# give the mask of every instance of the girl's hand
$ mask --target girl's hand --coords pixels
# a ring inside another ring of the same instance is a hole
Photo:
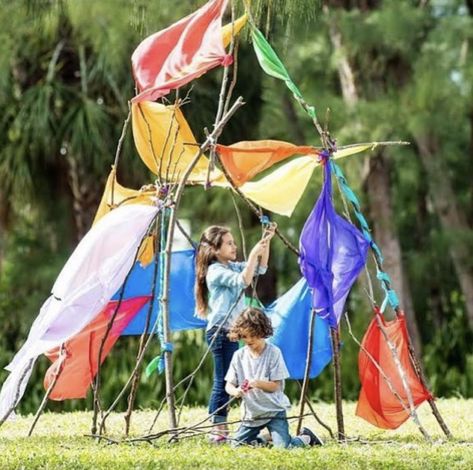
[[[277,227],[277,223],[273,222],[271,222],[267,228],[265,230],[263,234],[263,239],[268,241],[272,239],[275,233],[275,231]]]
[[[250,256],[256,256],[254,257],[260,256],[263,254],[267,246],[268,242],[268,240],[266,239],[262,239],[254,246],[250,253]]]

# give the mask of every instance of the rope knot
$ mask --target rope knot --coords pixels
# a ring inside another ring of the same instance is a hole
[[[261,215],[263,216],[260,216],[260,223],[265,226],[265,225],[269,225],[271,223],[269,217],[265,215]]]
[[[331,155],[330,151],[326,149],[323,149],[323,150],[319,152],[319,162],[323,165],[325,165],[329,159]]]
[[[234,60],[232,55],[231,54],[227,54],[223,56],[221,60],[221,64],[223,67],[227,67],[233,64]]]

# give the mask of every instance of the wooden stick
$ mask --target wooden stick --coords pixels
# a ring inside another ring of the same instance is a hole
[[[102,412],[100,401],[100,381],[101,365],[104,346],[112,328],[115,319],[121,306],[123,299],[125,288],[139,254],[141,244],[149,230],[149,226],[148,229],[143,237],[136,250],[132,264],[125,278],[121,288],[118,301],[114,311],[108,323],[99,348],[97,363],[97,370],[93,387],[93,416],[92,421],[91,434],[96,434],[97,430],[97,420],[99,411]],[[155,217],[150,225],[151,226],[155,221]],[[102,424],[99,428],[103,429]]]
[[[115,156],[113,167],[116,173],[116,171],[121,153],[121,151],[131,116],[131,106],[129,101],[128,106],[129,111],[127,116],[124,122],[120,137],[118,143],[116,151]],[[112,181],[111,194],[111,205],[114,206],[114,197],[115,181],[114,177]]]
[[[120,392],[103,416],[102,421],[104,423],[106,419],[116,407],[119,402],[130,385],[133,377],[133,375],[140,366],[146,352],[153,338],[153,333],[156,331],[157,323],[156,321],[145,344],[142,352],[136,363],[134,368],[130,376]],[[207,150],[211,143],[211,140],[207,139],[201,146],[196,153],[193,159],[186,170],[183,179],[179,182],[178,190],[182,195],[183,188],[188,177],[201,155]],[[243,97],[239,97],[232,106],[230,110],[223,116],[216,129],[211,133],[221,133],[225,125],[228,121],[239,108],[244,105]]]
[[[163,283],[162,312],[164,335],[164,341],[166,344],[170,342],[171,336],[169,321],[169,300],[171,256],[173,239],[177,216],[177,211],[188,178],[201,156],[220,135],[224,126],[233,114],[244,104],[243,100],[240,96],[231,108],[215,125],[211,135],[209,135],[186,169],[178,185],[175,196],[168,227],[165,254],[165,262]],[[169,423],[172,428],[176,427],[175,401],[172,371],[172,351],[165,350],[164,355],[166,386],[166,394],[167,398]]]
[[[427,390],[431,390],[427,383],[427,380],[423,371],[423,369],[417,357],[414,349],[412,343],[409,333],[407,336],[408,342],[408,347],[410,355],[411,360],[415,370],[421,382]],[[431,408],[432,412],[436,419],[440,427],[448,439],[452,439],[453,436],[444,420],[439,411],[436,405],[435,399],[431,397],[428,401]]]
[[[239,210],[237,202],[234,196],[233,192],[231,192],[231,195],[233,203],[237,217],[242,247],[243,256],[246,262],[247,259],[246,242],[244,231],[243,224],[240,210]]]
[[[376,315],[376,320],[379,328],[390,350],[399,375],[400,376],[402,385],[406,393],[409,405],[410,415],[413,420],[427,441],[432,442],[431,438],[427,432],[421,424],[416,411],[411,389],[408,383],[404,369],[401,363],[394,344],[390,339],[382,322],[380,315]]]
[[[32,368],[35,362],[35,358],[31,358],[25,367],[19,380],[17,388],[15,392],[15,398],[12,405],[4,415],[0,419],[0,427],[5,422],[16,407],[18,403],[22,383],[29,372]]]
[[[226,98],[230,99],[229,93],[226,97],[227,84],[229,72],[229,66],[224,66],[221,85],[219,96],[218,107],[214,123],[214,130],[222,115],[224,113],[225,107]],[[213,144],[210,149],[210,156],[209,163],[207,169],[207,178],[205,188],[210,187],[210,177],[211,173],[214,169],[215,165],[215,148]],[[233,0],[231,2],[231,12],[232,16],[231,23],[232,27],[231,36],[231,41],[230,45],[229,54],[233,54],[234,44],[234,30],[235,12]],[[213,142],[216,143],[217,139]]]
[[[340,362],[339,333],[338,328],[331,328],[330,329],[332,344],[333,363],[334,379],[334,395],[336,407],[338,438],[339,441],[345,441],[346,437],[345,435],[343,411],[342,406],[342,397],[341,374]]]
[[[315,309],[311,309],[311,313],[309,325],[309,331],[307,351],[306,358],[306,362],[303,382],[301,390],[300,401],[300,417],[298,421],[297,427],[296,434],[299,435],[301,430],[304,412],[304,406],[306,402],[306,397],[308,386],[312,361],[313,342],[314,336],[314,330],[316,313]]]
[[[227,180],[230,184],[232,188],[246,203],[255,214],[260,218],[262,214],[260,210],[256,207],[256,205],[247,198],[237,186],[223,164],[222,163],[218,153],[216,153],[216,157],[219,162],[221,168]],[[291,243],[281,232],[277,227],[275,233],[281,240],[286,247],[295,254],[299,257],[299,251]]]
[[[158,219],[156,219],[155,226],[155,257],[151,292],[151,296],[145,321],[145,328],[140,338],[137,356],[137,361],[143,350],[149,328],[154,305],[155,292],[158,269],[157,253],[158,235]],[[130,427],[131,419],[136,393],[139,383],[140,376],[139,369],[137,369],[134,374],[128,399],[128,407],[124,418],[125,422],[125,435],[128,436]]]
[[[164,342],[166,346],[171,340],[170,318],[169,305],[170,275],[172,251],[172,246],[177,216],[176,218],[177,203],[171,209],[171,214],[168,226],[165,252],[161,253],[165,258],[162,294],[160,301],[162,314]],[[169,426],[175,428],[177,425],[175,410],[175,400],[173,380],[172,369],[172,352],[165,347],[164,354],[166,394],[168,407]],[[184,187],[185,186],[181,186],[181,194]]]
[[[197,248],[197,244],[192,240],[191,236],[187,233],[182,225],[176,217],[176,225],[179,230],[181,233],[186,239],[191,246],[195,249]]]
[[[350,335],[353,339],[358,345],[363,352],[370,360],[380,373],[387,385],[391,392],[398,400],[403,408],[412,418],[411,409],[407,406],[402,398],[392,383],[390,379],[376,360],[370,353],[353,334],[350,322],[347,313],[345,313],[345,317]],[[418,426],[421,433],[425,436],[426,433],[424,428]],[[415,424],[418,425],[418,421],[414,420]]]
[[[426,380],[412,344],[408,330],[406,330],[407,336],[408,346],[411,362],[419,379],[425,388],[429,390]],[[453,437],[442,417],[432,396],[428,401],[434,415],[442,430],[448,438]],[[396,350],[389,346],[395,362],[400,374],[404,374],[404,370],[401,364]],[[383,271],[382,266],[383,262],[376,250],[372,250],[373,254],[373,258],[378,271]],[[424,436],[428,440],[432,439],[421,425],[414,408],[414,414],[410,416],[417,421],[416,423]],[[368,286],[370,290],[369,294],[371,302],[374,302],[370,275],[368,270],[365,266],[365,270],[368,281]],[[348,210],[347,204],[338,179],[337,177],[337,183],[348,218],[351,221]],[[387,291],[391,290],[391,285],[386,279],[382,279],[382,283]],[[398,305],[394,310],[398,319],[403,314]],[[387,334],[381,323],[380,327],[384,338],[387,338]],[[410,388],[407,382],[404,382],[407,388],[405,393],[411,394]],[[357,209],[353,203],[350,204],[356,209]]]
[[[312,415],[318,423],[328,431],[332,439],[334,438],[334,435],[332,430],[327,424],[322,421],[315,411],[309,399],[306,395],[305,399],[308,406],[310,410]],[[307,414],[303,415],[307,417]],[[298,381],[299,385],[301,384]]]
[[[182,396],[179,401],[181,402],[180,408],[179,410],[178,421],[180,421],[180,417],[183,409],[186,397],[189,391],[195,377],[197,373],[203,365],[208,355],[211,351],[211,348],[223,327],[226,322],[239,302],[244,293],[244,289],[242,289],[236,300],[234,302],[229,309],[224,318],[215,331],[212,338],[194,371],[184,378],[179,381],[175,386],[175,390],[181,385],[188,381],[187,386]]]
[[[64,342],[61,346],[59,356],[59,361],[56,367],[53,380],[49,386],[38,409],[36,413],[32,424],[27,435],[28,437],[31,436],[34,429],[46,405],[50,395],[56,384],[63,370],[64,362],[66,358],[66,352]]]

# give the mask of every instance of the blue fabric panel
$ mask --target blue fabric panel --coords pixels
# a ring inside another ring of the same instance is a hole
[[[170,299],[170,324],[171,330],[175,331],[205,327],[206,322],[194,317],[195,306],[194,291],[195,269],[195,250],[177,251],[171,254]],[[124,299],[145,295],[151,295],[153,275],[155,266],[154,262],[144,268],[137,262],[132,271],[125,288]],[[148,302],[137,314],[121,335],[139,335],[143,333],[147,314],[149,307]],[[150,330],[154,324],[159,308],[159,297],[160,287],[158,282],[156,286],[155,299],[150,325]],[[118,291],[112,299],[116,299],[120,296]],[[158,280],[162,277],[158,273]]]
[[[308,343],[312,298],[312,293],[303,277],[287,292],[265,309],[266,313],[271,319],[275,332],[270,341],[280,348],[289,371],[291,379],[302,379],[304,375]],[[314,327],[314,339],[310,377],[314,378],[319,375],[332,358],[332,351],[329,324],[328,320],[317,315]]]

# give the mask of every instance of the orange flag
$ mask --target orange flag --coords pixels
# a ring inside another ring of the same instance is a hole
[[[391,390],[380,372],[366,353],[360,348],[358,361],[361,389],[356,411],[356,415],[364,419],[375,426],[386,429],[396,429],[409,418],[409,405],[407,395],[405,391],[390,349],[377,323],[376,318],[373,318],[363,339],[362,346],[373,357],[390,381],[393,388],[401,399],[402,404]],[[379,317],[383,323],[389,339],[395,346],[399,358],[406,375],[407,382],[411,390],[414,404],[416,407],[426,400],[430,399],[431,395],[418,378],[411,364],[408,348],[408,339],[405,319],[403,315],[387,323],[382,316]]]
[[[298,146],[287,142],[274,140],[263,140],[259,141],[244,141],[233,144],[229,146],[219,145],[216,146],[222,162],[237,186],[239,186],[250,180],[256,175],[275,164],[292,156],[297,154],[310,155],[315,155],[319,153],[317,149],[311,146]]]
[[[110,319],[115,311],[118,301],[110,301],[97,317],[75,336],[65,343],[65,357],[61,356],[59,347],[46,355],[53,362],[47,371],[44,380],[44,387],[46,391],[59,373],[58,378],[49,398],[53,400],[60,401],[67,399],[84,398],[97,372],[99,349]],[[142,296],[122,301],[108,336],[104,344],[102,355],[103,362],[122,332],[133,318],[150,299],[150,296]]]

